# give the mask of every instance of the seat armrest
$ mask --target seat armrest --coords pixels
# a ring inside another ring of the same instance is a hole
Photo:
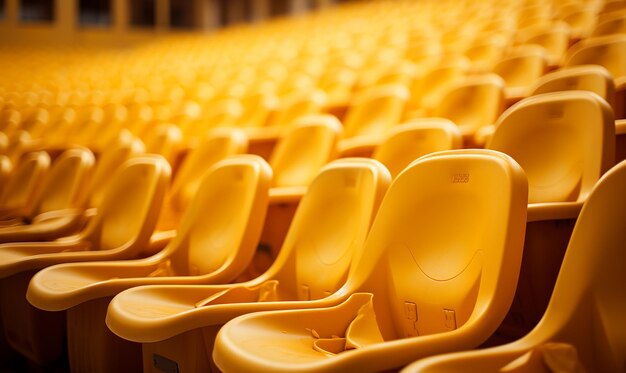
[[[576,219],[581,211],[584,202],[556,202],[554,203],[534,203],[528,205],[528,210],[527,221],[530,222],[553,220]]]

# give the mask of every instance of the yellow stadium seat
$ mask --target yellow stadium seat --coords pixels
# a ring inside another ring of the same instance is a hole
[[[619,285],[626,281],[623,263],[626,259],[622,243],[626,238],[622,223],[626,218],[626,200],[622,192],[626,187],[626,163],[621,163],[608,172],[593,189],[582,209],[567,249],[549,305],[539,324],[526,336],[512,343],[483,350],[442,355],[422,360],[407,367],[402,373],[503,372],[621,372],[626,371],[624,323],[622,316],[626,310],[622,289]]]
[[[509,157],[501,153],[483,150],[462,150],[436,153],[414,162],[394,180],[382,203],[363,250],[356,267],[351,271],[346,285],[321,308],[250,314],[234,319],[222,327],[216,339],[213,357],[220,371],[384,371],[400,367],[418,358],[439,353],[476,347],[491,335],[506,313],[512,300],[521,260],[527,201],[527,183],[522,169]]]
[[[615,81],[616,90],[622,90],[626,84],[626,35],[616,34],[618,35],[611,35],[591,38],[581,41],[570,49],[567,56],[565,66],[569,66],[589,64],[595,64],[603,66],[612,74]]]
[[[4,132],[0,132],[0,155],[6,156],[8,152],[10,144],[10,141],[8,137]],[[10,161],[10,158],[7,159]]]
[[[34,241],[49,241],[75,233],[81,228],[80,220],[72,218],[73,214],[66,214],[67,210],[81,209],[85,207],[87,198],[87,187],[95,161],[93,154],[86,148],[74,148],[66,151],[54,161],[45,178],[39,194],[35,200],[34,208],[29,214],[18,217],[9,225],[5,220],[0,226],[0,243]]]
[[[554,21],[542,24],[522,29],[518,33],[518,37],[521,44],[534,44],[543,47],[547,53],[548,69],[552,70],[558,67],[562,64],[562,60],[569,46],[571,30],[568,24],[562,21]]]
[[[1,313],[6,337],[12,347],[30,360],[41,365],[57,360],[62,355],[65,324],[62,314],[41,312],[29,305],[24,296],[29,282],[36,271],[59,263],[113,260],[136,257],[149,240],[155,225],[162,200],[170,178],[170,168],[163,157],[155,155],[143,155],[129,160],[113,177],[98,213],[79,234],[51,242],[17,243],[0,245],[0,294],[2,309]]]
[[[465,55],[470,61],[472,72],[481,73],[485,73],[491,71],[495,65],[502,57],[505,53],[507,48],[507,42],[504,38],[498,37],[494,37],[488,40],[481,40],[476,44],[466,50]]]
[[[180,165],[165,199],[157,225],[157,230],[162,231],[176,229],[183,214],[189,205],[207,171],[217,162],[233,155],[245,153],[247,146],[247,137],[243,131],[235,129],[215,129],[208,132],[194,148],[190,149]]]
[[[274,173],[273,186],[270,192],[270,205],[267,215],[267,221],[261,239],[262,248],[255,258],[254,264],[248,273],[248,277],[256,277],[268,267],[261,264],[264,262],[271,261],[276,257],[291,223],[299,202],[310,184],[325,164],[336,158],[338,151],[338,144],[342,131],[341,123],[334,116],[326,114],[304,116],[294,122],[279,141],[271,155],[269,161]]]
[[[13,171],[13,165],[9,157],[5,155],[0,155],[0,196],[2,196],[4,188],[5,188],[9,181]]]
[[[533,85],[531,95],[537,95],[545,93],[562,91],[577,90],[582,90],[594,92],[607,101],[613,108],[615,101],[615,91],[613,78],[606,68],[599,65],[582,65],[578,66],[573,66],[561,69],[547,74],[538,79]]]
[[[570,66],[586,64],[597,64],[603,66],[612,74],[615,85],[615,101],[613,107],[616,114],[616,118],[626,118],[626,35],[622,34],[617,34],[587,39],[571,48],[568,54],[566,66]]]
[[[39,193],[43,179],[47,173],[50,166],[50,158],[46,152],[34,152],[25,154],[16,166],[10,178],[4,187],[3,192],[0,198],[0,215],[3,219],[12,218],[23,216],[29,216],[35,207],[36,196]]]
[[[145,148],[143,142],[133,136],[129,137],[122,137],[105,149],[102,149],[97,160],[90,184],[87,189],[88,200],[87,207],[96,208],[101,205],[104,198],[107,192],[108,187],[112,180],[112,177],[117,171],[127,160],[144,152]]]
[[[617,14],[607,18],[597,24],[593,31],[591,35],[593,37],[616,34],[626,34],[626,13],[621,14]]]
[[[250,145],[249,152],[263,156],[265,158],[269,158],[278,140],[285,131],[298,119],[302,116],[321,113],[327,101],[326,95],[323,91],[317,90],[292,93],[280,99],[279,105],[270,116],[266,127],[248,129],[247,133],[249,137]]]
[[[332,115],[320,114],[302,116],[291,124],[290,128],[279,141],[269,160],[275,175],[272,183],[275,188],[306,187],[313,179],[322,167],[337,155],[337,143],[342,131],[341,123]]]
[[[175,165],[175,160],[182,145],[183,136],[180,128],[173,124],[163,124],[156,127],[145,140],[146,153],[161,154],[170,164],[173,168]]]
[[[220,326],[236,316],[255,311],[310,307],[320,304],[310,300],[321,299],[338,290],[345,281],[350,265],[364,254],[362,246],[374,216],[390,181],[390,174],[378,161],[354,158],[337,160],[324,167],[312,183],[300,205],[278,258],[267,272],[250,281],[228,285],[204,286],[149,286],[126,290],[113,299],[107,315],[107,325],[118,335],[132,341],[144,343],[144,371],[154,371],[159,368],[156,356],[163,356],[167,360],[175,360],[181,371],[200,369],[208,370],[213,339]],[[196,351],[201,351],[200,355],[194,356]]]
[[[586,8],[578,7],[561,15],[560,19],[568,24],[571,29],[571,38],[574,40],[586,39],[591,33],[596,25],[598,17],[597,12],[590,6]]]
[[[455,84],[463,80],[470,67],[469,59],[462,56],[457,58],[445,58],[440,65],[432,69],[414,82],[410,88],[411,94],[406,106],[405,111],[404,118],[408,120],[420,117],[428,116],[440,102],[445,93]]]
[[[276,110],[278,103],[278,99],[274,95],[266,93],[258,93],[247,96],[241,99],[243,110],[241,116],[236,120],[240,127],[262,127],[266,125],[272,112]]]
[[[385,165],[389,169],[393,179],[405,168],[415,160],[424,155],[439,151],[457,149],[462,147],[462,139],[457,126],[452,122],[446,119],[440,118],[422,118],[409,121],[397,126],[389,132],[381,144],[376,147],[372,157]]]
[[[269,123],[272,126],[280,128],[288,126],[301,116],[320,113],[327,100],[326,94],[324,92],[317,90],[312,90],[314,91],[295,92],[281,99],[280,104]]]
[[[626,3],[622,0],[607,0],[602,8],[600,12],[602,14],[611,14],[622,10],[626,10]]]
[[[575,221],[583,203],[597,181],[614,163],[615,127],[611,108],[602,98],[594,93],[585,91],[564,91],[531,96],[513,106],[499,118],[494,135],[486,148],[508,153],[521,165],[528,177],[529,191],[528,223],[524,248],[524,257],[514,305],[499,333],[506,338],[516,338],[531,330],[545,310]]]
[[[504,95],[507,107],[530,94],[530,88],[538,78],[545,74],[547,66],[547,61],[546,52],[542,46],[532,45],[521,45],[514,49],[504,58],[497,63],[492,71],[502,77],[505,83]]]
[[[465,146],[471,146],[473,141],[473,135],[483,127],[493,124],[504,109],[504,81],[498,75],[491,73],[482,75],[470,76],[452,87],[443,97],[440,103],[433,112],[433,116],[447,118],[458,125],[464,140]]]
[[[340,144],[340,151],[343,156],[371,155],[375,143],[379,142],[388,131],[401,121],[405,105],[410,95],[409,91],[405,86],[397,84],[376,86],[363,92],[352,100],[344,121],[344,128],[343,139]]]
[[[33,277],[28,288],[27,299],[35,307],[48,311],[59,311],[70,310],[67,315],[69,356],[71,369],[75,371],[101,371],[140,370],[141,360],[136,348],[125,348],[128,343],[117,338],[106,329],[104,319],[110,298],[125,289],[146,284],[219,284],[231,282],[245,269],[252,258],[262,229],[268,202],[272,173],[270,167],[262,158],[252,155],[239,155],[217,162],[206,174],[186,214],[176,237],[162,252],[148,258],[133,260],[62,264],[44,269]],[[87,322],[91,328],[82,328]],[[119,358],[110,359],[113,353]]]

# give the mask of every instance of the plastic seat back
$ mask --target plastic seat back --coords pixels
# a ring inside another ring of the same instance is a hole
[[[178,171],[169,194],[169,202],[172,203],[174,208],[183,211],[195,194],[203,178],[211,166],[217,162],[232,155],[244,153],[247,149],[248,142],[246,135],[243,131],[231,129],[226,130],[216,129],[211,131],[204,137],[199,145],[191,151],[181,165]]]
[[[219,279],[225,282],[231,281],[245,269],[252,258],[261,233],[268,203],[272,174],[271,168],[263,159],[255,155],[236,155],[218,162],[211,167],[199,188],[193,201],[182,222],[177,236],[171,245],[175,251],[171,259],[171,265],[174,273],[181,275],[204,275],[221,271]]]
[[[607,18],[598,24],[593,31],[591,36],[594,37],[607,35],[620,34],[626,34],[626,14],[620,14],[615,16]]]
[[[499,118],[495,132],[487,148],[508,153],[522,166],[528,177],[530,203],[547,202],[583,201],[601,175],[610,168],[614,161],[615,143],[615,129],[612,110],[606,102],[596,94],[585,91],[567,91],[550,93],[530,97],[517,103]]]
[[[472,71],[480,72],[483,73],[491,70],[498,60],[500,60],[506,49],[506,40],[503,38],[494,38],[491,40],[487,40],[471,47],[465,52],[465,56],[470,60],[472,67]]]
[[[269,269],[264,279],[278,280],[278,299],[287,300],[307,300],[323,298],[333,293],[345,282],[348,270],[358,257],[376,212],[390,181],[390,175],[384,166],[375,160],[356,158],[345,158],[333,162],[325,166],[314,180],[300,203],[291,224],[283,246],[273,266]]]
[[[243,110],[241,115],[237,120],[240,126],[245,127],[260,127],[265,126],[272,111],[275,110],[278,102],[276,97],[272,95],[263,93],[258,93],[241,99]]]
[[[527,87],[534,83],[534,81],[543,75],[546,68],[547,63],[545,50],[542,47],[534,45],[523,45],[512,51],[508,56],[497,63],[493,70],[497,74],[502,77],[505,82],[506,87]]]
[[[297,92],[283,98],[280,103],[278,108],[275,112],[273,117],[270,121],[270,126],[283,127],[289,126],[299,118],[306,115],[317,114],[321,111],[327,100],[326,94],[324,92],[317,90],[309,92]]]
[[[146,152],[162,155],[172,166],[176,163],[174,161],[182,142],[182,132],[175,124],[163,124],[158,126],[150,136],[145,140]]]
[[[414,162],[395,178],[382,202],[356,265],[350,269],[346,285],[335,294],[341,298],[352,295],[342,303],[324,308],[251,314],[232,320],[221,328],[212,355],[221,371],[259,371],[298,370],[316,372],[339,371],[388,371],[409,363],[418,358],[448,351],[475,348],[486,340],[500,324],[512,302],[521,263],[526,220],[528,186],[522,169],[512,158],[502,153],[486,150],[455,150],[425,156]]]
[[[565,65],[569,66],[589,64],[595,64],[603,66],[611,73],[616,80],[626,76],[626,35],[619,34],[587,39],[573,46],[568,52]]]
[[[407,106],[411,109],[416,109],[421,108],[432,109],[438,105],[443,95],[450,87],[463,79],[469,69],[470,65],[467,58],[463,57],[444,62],[444,64],[433,69],[415,82],[411,88],[411,96]]]
[[[447,119],[439,118],[425,118],[423,119],[416,119],[398,126],[391,130],[383,142],[374,151],[373,158],[379,161],[385,165],[391,173],[392,177],[396,177],[405,167],[418,158],[422,156],[433,152],[456,149],[462,147],[462,139],[459,131],[456,125]]]
[[[521,167],[507,155],[491,151],[467,150],[435,153],[414,162],[394,180],[381,206],[365,246],[367,255],[355,273],[355,281],[362,282],[357,291],[374,293],[374,309],[380,332],[384,340],[439,333],[462,328],[467,323],[478,329],[468,333],[469,340],[478,336],[486,339],[496,328],[508,310],[514,295],[521,259],[526,216],[527,182]]]
[[[550,64],[557,65],[561,63],[562,58],[565,54],[569,45],[571,31],[569,25],[561,20],[544,25],[539,25],[535,27],[530,27],[524,30],[524,35],[521,40],[526,44],[534,44],[543,47],[547,52]]]
[[[622,243],[626,240],[626,234],[622,222],[626,220],[626,199],[623,192],[626,187],[626,162],[622,162],[606,173],[593,189],[585,203],[574,228],[547,310],[538,325],[526,336],[520,340],[494,348],[432,357],[411,365],[404,372],[462,372],[469,371],[494,372],[513,371],[522,373],[555,371],[557,361],[561,363],[560,367],[568,367],[570,372],[622,372],[626,370],[625,350],[626,342],[622,316],[626,311],[626,302],[621,289],[615,285],[626,283],[626,273],[623,266],[626,258]]]
[[[597,94],[608,102],[612,107],[615,101],[615,88],[612,76],[607,69],[599,65],[582,65],[578,66],[573,66],[556,71],[545,75],[536,81],[532,90],[532,95],[537,95],[545,93],[572,90],[581,90],[593,92]]]
[[[4,189],[8,183],[10,179],[13,169],[13,165],[9,157],[5,155],[0,155],[0,197]]]
[[[81,234],[84,238],[93,242],[93,250],[103,250],[116,249],[123,250],[131,256],[141,250],[140,246],[147,243],[155,227],[165,192],[169,183],[171,168],[165,159],[161,155],[149,154],[129,159],[114,175],[98,209],[98,213]]]
[[[390,128],[398,123],[401,119],[405,104],[408,100],[410,93],[407,88],[402,85],[387,85],[372,88],[364,92],[358,97],[354,99],[346,115],[344,123],[344,137],[349,138],[359,136],[382,136]]]
[[[269,162],[274,172],[273,185],[278,187],[305,186],[309,184],[323,166],[336,156],[337,150],[337,144],[342,130],[340,122],[333,115],[310,115],[301,118],[294,123],[292,127],[279,142],[272,153]]]
[[[93,154],[87,148],[74,148],[66,151],[55,160],[46,176],[45,184],[44,182],[41,197],[39,198],[34,214],[39,214],[51,211],[73,208],[84,207],[86,200],[86,186],[92,172],[95,161]]]
[[[123,139],[116,145],[108,149],[103,150],[96,164],[91,181],[88,194],[89,198],[88,207],[95,207],[101,205],[104,196],[111,180],[111,176],[123,165],[125,161],[144,152],[144,145],[139,139],[133,138]]]
[[[29,215],[34,207],[35,197],[39,190],[42,181],[50,166],[51,161],[49,155],[45,152],[34,152],[24,155],[14,171],[3,191],[2,197],[0,199],[0,206],[4,209],[21,209],[25,215]]]
[[[444,96],[441,103],[434,111],[434,116],[446,118],[457,124],[463,134],[472,134],[482,126],[494,123],[502,111],[504,96],[503,97],[504,81],[497,74],[485,74],[467,78],[462,82],[450,89]]]

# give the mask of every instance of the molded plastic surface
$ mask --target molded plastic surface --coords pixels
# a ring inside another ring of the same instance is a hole
[[[190,330],[208,325],[220,325],[239,315],[259,310],[313,307],[314,303],[302,301],[324,298],[339,289],[345,281],[349,267],[363,255],[362,246],[373,218],[390,181],[388,171],[377,161],[357,158],[337,160],[324,167],[312,183],[299,206],[279,256],[269,270],[258,278],[243,283],[217,286],[151,286],[134,288],[121,293],[112,300],[107,317],[107,324],[113,332],[124,338],[141,342],[151,342],[160,341]]]
[[[591,64],[595,64],[603,66],[612,74],[616,82],[621,81],[626,75],[626,35],[621,34],[611,35],[591,38],[581,41],[569,50],[565,65],[569,66]]]
[[[626,302],[621,285],[626,283],[626,272],[624,268],[626,253],[623,249],[623,243],[626,239],[623,223],[626,219],[626,199],[623,192],[626,188],[626,162],[622,162],[602,177],[585,202],[573,232],[553,294],[545,314],[536,328],[520,340],[496,348],[438,356],[423,360],[406,368],[403,372],[443,373],[456,372],[554,372],[558,371],[579,372],[622,372],[626,370],[626,327],[623,316],[626,311]]]
[[[529,190],[529,203],[562,202],[583,201],[601,175],[612,166],[614,158],[615,127],[611,108],[602,98],[592,92],[582,91],[563,91],[532,96],[514,105],[498,119],[495,132],[487,148],[505,152],[514,158],[522,167],[528,176]]]
[[[263,224],[268,201],[268,192],[271,180],[271,170],[266,162],[256,155],[238,155],[218,162],[209,170],[192,202],[175,239],[160,253],[148,258],[115,262],[77,263],[62,264],[42,270],[33,277],[27,295],[29,302],[39,308],[50,311],[64,310],[91,299],[112,296],[125,289],[144,284],[171,283],[226,283],[231,281],[244,270],[252,258]]]
[[[526,217],[527,185],[523,171],[510,157],[494,151],[466,150],[442,152],[423,157],[413,163],[395,179],[383,201],[356,267],[352,268],[347,282],[334,299],[335,306],[315,309],[256,313],[234,319],[222,328],[216,340],[213,358],[221,371],[377,371],[393,369],[421,357],[448,351],[477,347],[495,330],[506,313],[512,301],[521,259]],[[351,294],[349,300],[337,304]]]
[[[55,160],[47,175],[31,216],[25,216],[26,221],[19,224],[0,228],[0,242],[41,241],[51,240],[74,233],[80,226],[74,218],[75,214],[69,213],[69,211],[82,210],[86,202],[86,188],[95,160],[93,154],[87,149],[81,148],[67,150]],[[62,210],[66,210],[69,214],[64,214]]]
[[[16,217],[29,216],[35,207],[36,197],[40,190],[42,181],[50,166],[51,161],[49,155],[45,152],[34,152],[24,155],[16,166],[8,183],[3,189],[0,199],[0,216],[4,218],[12,218]]]
[[[0,245],[0,277],[6,277],[19,272],[44,268],[54,264],[67,262],[130,258],[137,255],[142,247],[148,242],[154,228],[165,190],[169,181],[170,167],[161,156],[145,155],[128,160],[122,169],[115,175],[96,217],[92,219],[85,229],[77,235],[52,242],[4,244]]]
[[[163,207],[157,226],[157,230],[171,230],[177,228],[183,215],[197,191],[208,170],[217,162],[235,154],[240,154],[246,151],[248,143],[246,135],[243,131],[234,129],[214,129],[205,135],[196,147],[192,149],[180,166],[165,199]]]
[[[341,123],[333,115],[306,115],[295,121],[279,142],[270,157],[269,162],[274,172],[273,187],[305,187],[312,181],[322,167],[337,155],[337,143],[342,131]]]
[[[392,129],[383,141],[374,152],[373,157],[385,165],[388,169],[393,177],[397,176],[405,167],[421,156],[438,151],[457,149],[462,146],[462,139],[457,126],[449,120],[441,118],[423,118],[409,121]]]
[[[482,127],[494,123],[503,110],[504,104],[504,81],[497,74],[486,74],[484,75],[472,76],[467,78],[460,83],[451,88],[444,96],[441,103],[434,111],[434,116],[441,117],[449,119],[458,125],[461,132],[465,136],[471,136]]]

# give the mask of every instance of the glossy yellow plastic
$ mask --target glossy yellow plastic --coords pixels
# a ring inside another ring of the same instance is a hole
[[[349,269],[360,256],[368,254],[362,252],[362,246],[374,216],[390,181],[390,175],[383,165],[373,159],[339,159],[324,167],[312,183],[298,208],[297,212],[279,256],[269,270],[257,278],[243,283],[217,286],[151,286],[134,288],[121,293],[111,303],[107,317],[107,325],[118,335],[131,341],[144,342],[144,371],[156,371],[152,361],[152,353],[157,353],[177,361],[181,370],[208,368],[215,333],[221,325],[234,317],[254,311],[310,307],[317,303],[305,301],[323,298],[339,289],[345,281]],[[184,353],[189,349],[202,349],[203,355],[194,360]],[[207,340],[203,342],[202,335],[205,331]]]
[[[404,118],[409,120],[418,117],[426,116],[438,106],[444,94],[455,84],[461,81],[467,73],[470,67],[469,59],[462,57],[460,58],[451,58],[443,62],[441,66],[437,66],[420,78],[415,81],[410,90],[411,92],[410,98],[405,108]]]
[[[506,51],[507,43],[506,39],[498,35],[494,35],[489,40],[478,40],[476,44],[472,46],[465,51],[465,56],[470,60],[471,66],[471,71],[478,73],[486,73],[492,70],[495,65],[502,57]]]
[[[27,294],[28,301],[37,308],[49,311],[72,310],[67,316],[68,340],[71,369],[77,371],[117,371],[133,365],[133,348],[125,349],[123,344],[105,328],[104,319],[109,298],[121,291],[136,286],[150,284],[218,284],[231,282],[248,266],[254,254],[265,218],[272,174],[270,167],[262,158],[252,155],[238,155],[218,162],[206,173],[173,241],[161,252],[148,258],[134,260],[60,264],[40,271],[31,280]],[[140,354],[134,354],[136,368],[140,367]],[[112,360],[109,355],[115,351],[119,359]],[[86,322],[91,328],[82,327]],[[123,354],[131,354],[122,360]]]
[[[615,129],[612,110],[605,100],[594,93],[586,91],[562,91],[542,94],[530,97],[514,105],[497,120],[495,133],[487,146],[490,149],[501,151],[513,157],[522,167],[528,176],[529,190],[529,203],[570,202],[583,202],[601,175],[613,165]],[[529,218],[533,218],[533,212],[529,211]]]
[[[144,152],[145,147],[142,141],[133,136],[128,138],[120,138],[118,142],[109,148],[103,149],[98,158],[94,171],[93,176],[87,189],[88,191],[88,207],[96,207],[101,205],[109,185],[112,180],[112,177],[117,171],[127,160]]]
[[[260,261],[271,261],[275,259],[284,239],[299,202],[306,191],[308,186],[324,165],[336,157],[338,153],[338,144],[342,131],[342,126],[336,117],[326,114],[301,116],[282,136],[271,155],[269,161],[274,173],[273,187],[270,192],[270,204],[264,229],[261,240],[264,252],[259,252],[247,276],[249,278],[257,277],[268,268],[267,264],[259,265]]]
[[[25,154],[16,166],[0,197],[0,217],[4,219],[30,215],[35,207],[36,197],[40,190],[43,179],[48,171],[51,161],[49,156],[46,152],[40,151]]]
[[[197,146],[191,150],[181,164],[176,174],[171,187],[166,196],[156,229],[162,231],[176,229],[180,222],[182,216],[194,197],[204,177],[212,165],[219,161],[236,154],[245,153],[248,143],[246,135],[243,131],[234,129],[215,129],[208,132]]]
[[[13,171],[13,164],[8,156],[4,155],[0,155],[0,196],[2,196],[4,190],[10,179],[11,175]]]
[[[622,34],[617,34],[591,38],[582,41],[571,48],[568,52],[565,65],[570,66],[590,64],[595,64],[603,66],[612,74],[615,81],[617,91],[626,84],[626,35]]]
[[[600,96],[588,91],[563,91],[532,96],[514,105],[499,118],[494,135],[487,147],[510,154],[522,167],[528,176],[529,190],[528,222],[524,251],[524,258],[514,306],[500,332],[507,338],[517,338],[526,333],[537,323],[545,310],[575,221],[584,201],[598,180],[614,163],[615,129],[612,110]]]
[[[39,364],[45,364],[58,359],[63,350],[64,319],[62,314],[38,311],[27,303],[25,296],[28,284],[35,272],[44,268],[61,263],[127,259],[136,257],[148,242],[155,226],[158,214],[170,177],[170,167],[162,156],[155,155],[144,155],[128,160],[120,170],[115,174],[97,214],[79,234],[51,242],[0,244],[0,300],[5,336],[12,347],[31,360]]]
[[[457,149],[462,147],[462,139],[457,126],[452,122],[446,119],[440,118],[422,118],[415,119],[395,127],[390,131],[386,137],[373,153],[373,158],[384,164],[389,169],[393,179],[406,167],[415,160],[424,155],[439,151]]]
[[[318,90],[303,92],[294,92],[282,98],[279,104],[268,119],[268,125],[264,127],[246,129],[249,139],[249,152],[260,155],[267,158],[271,155],[279,139],[288,131],[289,127],[301,117],[321,113],[324,106],[327,100],[326,94],[322,91]]]
[[[538,45],[544,48],[547,54],[548,66],[552,68],[558,67],[562,64],[563,56],[565,55],[569,45],[571,30],[568,24],[562,21],[555,21],[553,22],[545,23],[524,29],[520,33],[522,34],[521,41],[526,44],[531,44]]]
[[[547,58],[544,48],[536,45],[522,45],[513,50],[496,64],[493,71],[504,79],[505,85],[504,95],[508,105],[516,102],[529,95],[532,84],[545,73],[547,65]]]
[[[146,152],[162,155],[170,164],[173,168],[176,164],[175,160],[182,143],[182,131],[175,124],[163,124],[156,127],[145,140]]]
[[[615,94],[615,90],[613,78],[607,69],[599,65],[580,65],[565,68],[546,74],[537,80],[532,88],[532,95],[536,95],[545,93],[572,90],[583,90],[593,92],[597,94],[604,99],[612,106],[614,106]]]
[[[312,181],[322,167],[337,155],[337,144],[342,132],[341,123],[332,115],[319,114],[304,116],[295,121],[279,142],[272,153],[269,161],[274,173],[273,186],[278,188],[305,187]]]
[[[216,339],[213,357],[219,369],[225,372],[253,371],[257,372],[302,371],[312,372],[385,371],[400,367],[418,358],[443,352],[473,348],[479,345],[496,329],[511,304],[521,259],[526,216],[527,184],[523,171],[510,157],[498,152],[482,150],[457,150],[428,155],[414,162],[395,179],[383,201],[356,266],[352,268],[346,285],[332,297],[333,306],[327,302],[324,308],[256,313],[234,319],[222,327]]]
[[[593,37],[609,35],[618,34],[626,34],[626,13],[622,13],[609,16],[597,24],[593,31],[591,35]]]
[[[469,77],[453,87],[444,96],[441,102],[433,112],[433,116],[447,118],[457,124],[466,141],[472,137],[480,128],[494,123],[504,108],[504,81],[497,74],[484,74]]]
[[[626,307],[621,285],[626,282],[626,273],[623,265],[626,261],[626,253],[623,249],[623,243],[626,238],[622,222],[626,221],[626,199],[623,192],[626,188],[626,163],[622,162],[604,175],[592,191],[583,207],[571,237],[555,287],[546,312],[537,326],[526,336],[512,343],[489,349],[436,356],[408,366],[402,373],[499,372],[622,372],[626,370],[625,335],[626,326],[623,317]]]
[[[270,126],[277,127],[286,127],[291,125],[298,118],[305,115],[315,114],[320,113],[327,100],[325,93],[318,90],[307,92],[295,92],[284,98],[280,103],[273,117],[270,121]]]
[[[55,160],[47,174],[31,215],[24,216],[9,226],[0,227],[0,242],[49,241],[74,233],[81,228],[79,221],[73,218],[74,214],[65,214],[66,212],[84,208],[86,203],[86,189],[95,161],[93,154],[86,148],[74,148],[66,151]]]
[[[344,139],[340,145],[341,153],[345,156],[356,155],[353,150],[363,146],[367,146],[380,141],[386,132],[401,121],[405,105],[409,98],[410,92],[405,86],[397,84],[392,84],[372,88],[363,92],[353,99],[344,121]]]

